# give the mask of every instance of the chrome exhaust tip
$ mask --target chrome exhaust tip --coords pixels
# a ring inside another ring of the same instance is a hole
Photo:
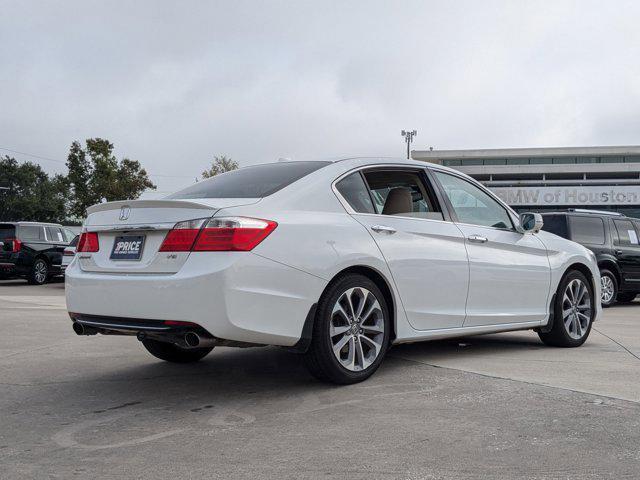
[[[194,348],[198,347],[200,345],[201,341],[199,335],[194,332],[189,332],[185,334],[184,339],[185,344],[189,347]]]

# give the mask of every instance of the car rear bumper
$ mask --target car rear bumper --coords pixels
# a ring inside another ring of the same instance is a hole
[[[76,261],[66,269],[67,309],[75,314],[153,321],[169,320],[195,323],[216,338],[240,342],[292,346],[300,339],[305,318],[326,285],[326,281],[301,271],[249,252],[193,252],[177,274],[112,274],[83,272]]]

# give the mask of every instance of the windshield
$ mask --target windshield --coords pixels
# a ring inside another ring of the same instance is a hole
[[[165,198],[172,199],[219,198],[261,198],[270,195],[309,174],[329,164],[331,162],[314,161],[312,162],[286,162],[266,164],[247,167],[222,174],[198,183],[168,196]]]

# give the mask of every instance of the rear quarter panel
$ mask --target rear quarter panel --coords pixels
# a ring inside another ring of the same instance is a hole
[[[220,209],[215,216],[236,215],[261,218],[276,221],[278,226],[269,237],[253,250],[255,254],[300,270],[329,282],[342,271],[352,266],[364,266],[375,270],[385,278],[393,296],[397,338],[412,337],[414,330],[408,323],[387,264],[375,242],[367,229],[346,212],[331,189],[331,183],[342,172],[328,173],[322,169],[274,195],[263,199],[259,204]],[[316,298],[320,299],[324,287],[316,292]]]

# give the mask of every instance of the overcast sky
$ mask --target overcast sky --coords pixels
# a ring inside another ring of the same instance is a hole
[[[640,144],[640,1],[457,1],[230,1],[83,1],[47,2],[0,0],[0,147],[65,161],[71,141],[91,137],[104,137],[115,143],[117,155],[140,160],[162,193],[190,184],[215,154],[226,154],[244,165],[274,161],[281,157],[301,159],[355,155],[404,155],[400,129],[418,129],[414,149],[442,149]],[[63,164],[0,150],[22,160],[34,160],[50,172],[66,171]]]

